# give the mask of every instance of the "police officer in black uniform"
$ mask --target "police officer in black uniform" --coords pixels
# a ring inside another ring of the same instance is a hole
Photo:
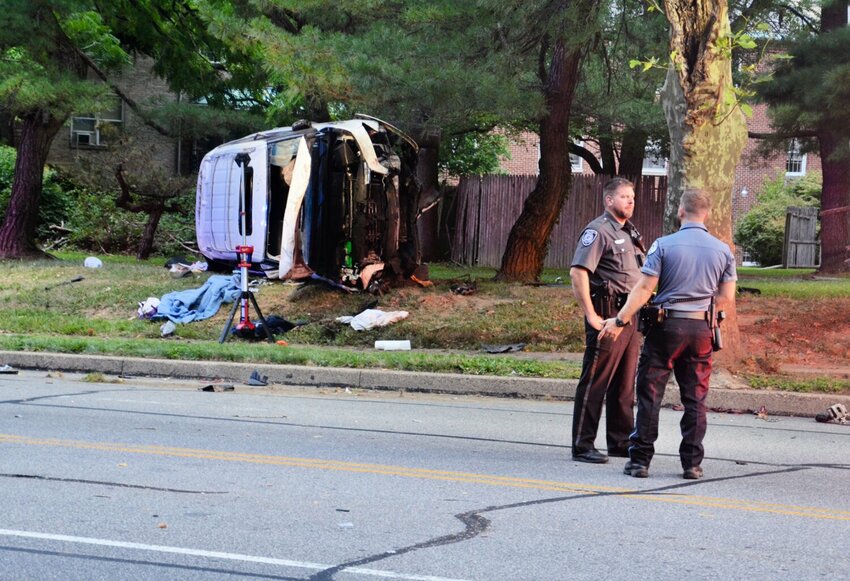
[[[678,212],[681,227],[679,232],[657,239],[649,249],[640,279],[616,317],[605,321],[599,336],[617,338],[623,331],[621,324],[629,321],[650,298],[657,284],[659,288],[648,312],[652,313],[641,355],[637,377],[638,408],[634,432],[630,436],[629,457],[624,472],[632,477],[645,478],[654,454],[654,443],[658,436],[659,413],[666,385],[672,369],[679,386],[684,412],[680,425],[682,436],[679,452],[685,480],[703,477],[702,461],[704,456],[703,439],[707,428],[705,403],[712,366],[713,328],[717,323],[715,312],[734,304],[736,280],[735,260],[729,246],[708,233],[704,223],[710,209],[710,197],[698,190],[686,190],[682,196]]]
[[[586,347],[581,375],[576,393],[572,429],[572,458],[577,461],[593,463],[608,463],[608,456],[595,449],[595,441],[604,401],[606,406],[607,447],[609,455],[627,457],[628,436],[633,428],[634,383],[641,338],[633,324],[625,327],[620,341],[598,341],[598,334],[605,319],[614,315],[638,280],[645,253],[639,234],[630,221],[634,208],[634,185],[624,178],[613,178],[602,187],[605,213],[588,224],[581,236],[575,252],[570,273],[574,294],[585,315]]]

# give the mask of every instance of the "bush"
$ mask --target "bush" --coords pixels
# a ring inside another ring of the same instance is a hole
[[[818,173],[787,181],[784,175],[777,176],[774,180],[765,182],[757,197],[757,204],[741,218],[737,225],[735,233],[735,243],[748,252],[753,260],[764,266],[776,265],[782,263],[782,256],[787,208],[791,206],[802,207],[820,207],[821,179]]]
[[[46,168],[36,230],[36,241],[45,248],[67,248],[101,253],[122,254],[135,254],[148,214],[136,214],[119,209],[115,205],[116,193],[95,191],[90,187],[76,183],[73,178],[62,174],[51,168]],[[194,228],[194,191],[188,191],[179,200],[181,211],[177,214],[165,214],[162,218],[155,237],[155,253],[161,255],[185,254],[188,250],[180,242],[193,243],[195,239]],[[10,197],[15,168],[16,152],[14,148],[0,145],[0,223],[3,218]]]

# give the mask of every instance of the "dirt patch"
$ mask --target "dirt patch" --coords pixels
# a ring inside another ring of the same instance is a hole
[[[805,376],[818,375],[850,378],[850,299],[801,300],[777,298],[743,297],[738,300],[738,320],[746,367],[752,371]]]

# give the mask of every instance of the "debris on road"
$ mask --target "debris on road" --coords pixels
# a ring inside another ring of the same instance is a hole
[[[482,349],[488,353],[494,354],[514,352],[519,352],[525,350],[526,344],[524,343],[514,343],[516,344],[498,345],[494,345],[482,344]]]
[[[815,421],[822,423],[827,423],[831,422],[841,424],[848,424],[848,413],[846,408],[847,407],[840,403],[836,403],[828,408],[825,413],[820,413],[815,416]]]
[[[247,381],[246,384],[250,386],[268,386],[268,376],[263,375],[262,377],[259,373],[258,370],[254,370]]]
[[[233,385],[229,384],[223,384],[217,385],[211,384],[203,387],[199,388],[200,391],[209,392],[217,392],[234,391],[235,389]]]

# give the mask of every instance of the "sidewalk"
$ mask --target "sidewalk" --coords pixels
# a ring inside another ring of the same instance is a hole
[[[459,374],[406,372],[381,369],[356,369],[207,361],[167,360],[34,352],[0,351],[0,365],[7,364],[17,369],[95,373],[125,377],[169,377],[193,380],[206,384],[218,382],[229,383],[237,387],[245,384],[254,371],[268,377],[269,387],[284,385],[406,391],[570,400],[574,398],[577,381],[536,378],[464,375]],[[749,389],[741,380],[721,369],[713,374],[707,405],[714,411],[752,413],[764,406],[770,415],[786,415],[813,417],[835,403],[842,403],[850,409],[850,395],[812,394]],[[677,387],[671,383],[665,396],[665,406],[680,404]],[[556,354],[564,360],[581,354]]]

